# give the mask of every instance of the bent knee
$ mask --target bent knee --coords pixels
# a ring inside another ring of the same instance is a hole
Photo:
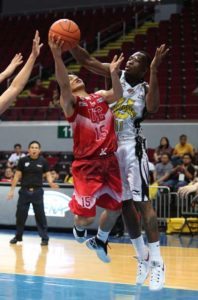
[[[76,215],[75,216],[75,224],[81,226],[87,226],[93,223],[94,219],[94,217],[84,217]]]

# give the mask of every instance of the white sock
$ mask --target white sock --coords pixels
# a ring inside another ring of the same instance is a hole
[[[131,239],[131,241],[134,247],[136,254],[136,256],[142,259],[147,259],[148,257],[148,251],[145,245],[144,240],[142,235],[140,236],[139,237],[135,239]]]
[[[161,262],[163,261],[161,256],[160,249],[160,243],[158,240],[157,242],[149,243],[148,242],[150,256],[150,260],[152,261],[156,261]]]
[[[99,226],[97,234],[97,238],[105,243],[106,243],[107,240],[110,232],[106,232],[101,230]]]
[[[79,231],[83,231],[86,230],[82,227],[78,225],[74,225],[77,230]]]

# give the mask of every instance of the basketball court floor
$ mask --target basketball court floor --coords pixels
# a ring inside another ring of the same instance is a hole
[[[50,234],[50,241],[49,246],[41,247],[39,238],[36,233],[28,232],[24,234],[23,244],[10,245],[9,241],[13,236],[14,232],[8,231],[1,231],[0,236],[0,300],[60,300],[64,299],[73,300],[148,300],[162,300],[166,299],[173,300],[193,300],[198,299],[198,236],[191,237],[187,236],[183,236],[179,238],[175,235],[166,236],[165,233],[161,235],[162,252],[166,266],[166,284],[164,289],[158,292],[150,292],[148,288],[148,279],[143,287],[135,285],[136,261],[133,257],[135,254],[127,236],[118,240],[111,240],[110,245],[109,252],[112,259],[112,263],[106,264],[102,263],[97,257],[95,253],[86,248],[85,244],[78,244],[73,238],[71,234]]]

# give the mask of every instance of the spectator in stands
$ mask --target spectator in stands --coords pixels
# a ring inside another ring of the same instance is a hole
[[[8,88],[0,97],[0,114],[1,114],[7,109],[20,93],[23,89],[27,82],[32,71],[36,59],[40,53],[40,50],[43,44],[40,44],[40,40],[39,33],[37,30],[33,40],[33,44],[31,53],[25,65],[24,66],[12,82],[10,86]],[[16,66],[21,64],[22,62],[22,58],[20,54],[18,54],[14,61],[14,66],[13,71],[15,70]],[[5,79],[8,75],[1,76],[1,73],[0,75],[0,82]]]
[[[60,177],[59,179],[59,174],[57,170],[54,168],[53,167],[50,171],[52,179],[52,181],[56,183],[60,183],[61,181]]]
[[[166,181],[169,177],[170,174],[173,169],[173,166],[171,162],[171,158],[169,153],[163,153],[161,156],[161,162],[157,163],[155,167],[154,177],[154,181],[158,183],[159,185],[163,185],[167,186]]]
[[[52,108],[60,108],[60,97],[58,89],[54,89],[52,95],[52,99],[49,103],[49,107]]]
[[[172,155],[173,151],[172,147],[170,145],[169,141],[167,137],[163,137],[160,140],[160,142],[159,146],[155,149],[154,156],[154,161],[155,163],[159,163],[161,160],[161,158],[162,154],[167,153],[170,155]]]
[[[41,100],[44,99],[45,95],[46,97],[47,95],[48,90],[42,85],[42,83],[41,79],[37,78],[39,79],[36,79],[35,83],[31,89],[29,90],[28,95],[31,97],[36,98],[40,98]]]
[[[73,184],[72,167],[70,164],[68,174],[65,176],[64,183],[71,184]]]
[[[187,143],[187,135],[183,134],[179,137],[179,142],[174,148],[172,159],[174,166],[181,163],[182,162],[182,158],[185,153],[190,153],[192,157],[193,156],[194,156],[195,151],[193,145],[189,143]]]
[[[15,144],[14,147],[14,153],[12,154],[11,155],[8,160],[7,165],[9,168],[13,168],[17,166],[18,164],[19,159],[25,156],[24,152],[23,154],[22,152],[22,148],[21,144]]]
[[[186,186],[191,181],[194,179],[195,171],[195,169],[192,163],[192,156],[190,153],[186,153],[183,155],[182,164],[178,165],[175,167],[173,169],[166,183],[173,191],[177,191],[180,187]]]
[[[5,169],[4,175],[1,179],[0,181],[3,182],[12,182],[14,176],[14,172],[13,172],[12,168],[8,167]]]

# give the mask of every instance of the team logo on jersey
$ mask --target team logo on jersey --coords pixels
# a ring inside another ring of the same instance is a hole
[[[99,155],[101,156],[106,155],[107,155],[106,150],[107,152],[107,147],[105,148],[101,148],[101,151]]]
[[[136,115],[136,113],[134,109],[134,100],[129,98],[130,99],[121,98],[115,105],[112,109],[113,112],[116,117],[116,118],[123,119],[127,119],[129,117],[134,118]]]
[[[31,164],[28,162],[27,162],[25,163],[25,167],[27,167]]]
[[[95,101],[98,103],[100,103],[104,101],[103,98],[100,98]]]
[[[134,93],[134,89],[132,88],[131,88],[127,89],[127,91],[128,93],[133,94]]]
[[[79,106],[83,107],[81,106],[87,106],[89,105],[85,102],[80,101],[79,104]]]
[[[96,102],[95,101],[89,101],[89,102],[93,108],[96,104]]]
[[[36,166],[41,168],[43,166],[39,164],[36,164],[38,165]]]

